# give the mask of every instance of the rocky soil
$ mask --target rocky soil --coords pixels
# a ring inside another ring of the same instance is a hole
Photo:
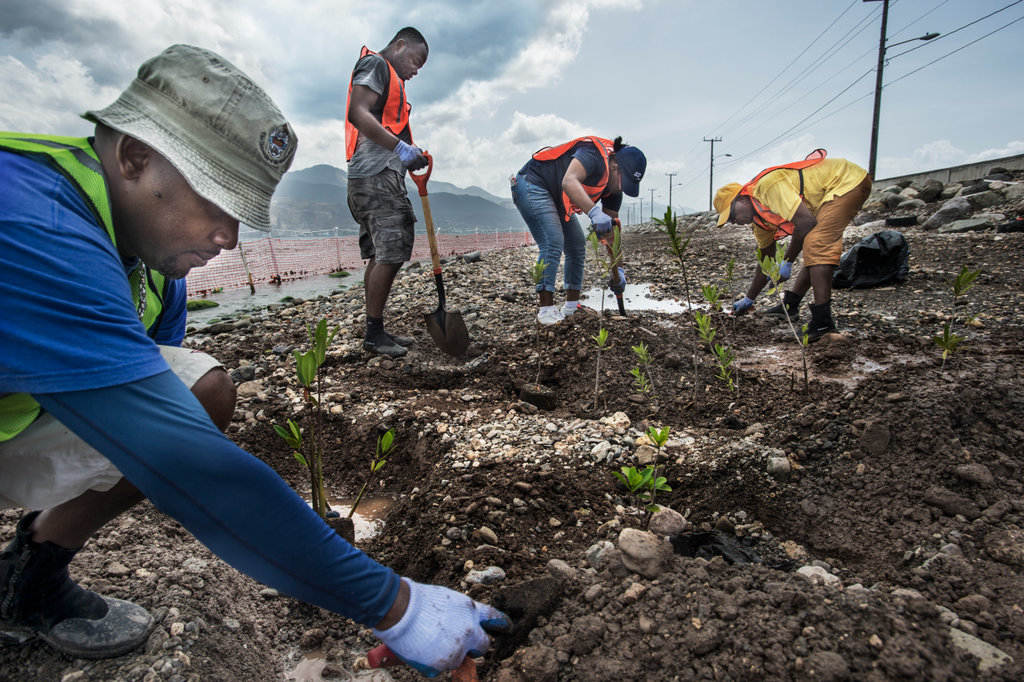
[[[515,615],[525,619],[516,636],[478,664],[482,680],[1021,679],[1024,674],[1024,399],[1024,330],[1020,318],[1024,233],[998,230],[1024,215],[1019,173],[964,186],[879,187],[847,235],[847,248],[900,216],[910,248],[910,272],[905,282],[833,293],[841,336],[825,338],[807,349],[807,386],[800,347],[788,328],[757,314],[771,302],[763,296],[753,314],[735,319],[715,312],[716,340],[734,349],[735,391],[717,378],[714,357],[695,339],[691,314],[628,310],[625,318],[586,310],[538,334],[528,268],[536,249],[514,249],[447,263],[448,302],[464,312],[473,342],[468,358],[448,358],[431,343],[420,314],[437,306],[432,277],[426,268],[409,268],[399,276],[388,312],[391,331],[415,335],[419,343],[399,361],[370,357],[361,350],[362,293],[355,289],[249,312],[190,333],[186,343],[218,355],[239,384],[240,401],[229,435],[303,492],[309,483],[271,426],[293,416],[306,423],[290,350],[307,348],[306,326],[324,316],[342,328],[326,364],[327,450],[325,473],[334,496],[352,496],[364,480],[378,433],[393,427],[398,449],[371,482],[372,494],[393,498],[382,533],[357,543],[365,552],[414,579],[445,584],[486,601],[505,602],[512,588],[555,585],[550,599]],[[7,680],[191,680],[415,679],[409,670],[354,671],[355,659],[376,643],[367,629],[274,592],[231,570],[161,512],[146,503],[107,527],[81,552],[71,571],[84,586],[143,604],[158,623],[143,649],[117,660],[89,661],[67,659],[38,643],[0,648],[0,678]],[[661,234],[648,224],[625,234],[628,276],[663,301],[699,302],[701,285],[715,283],[737,298],[754,272],[752,239],[743,227],[714,228],[710,214],[687,215],[689,292]],[[659,496],[660,514],[647,515],[611,472],[656,462],[672,490]],[[631,374],[640,342],[651,350],[652,394],[638,394]],[[944,362],[934,338],[950,320],[968,343]],[[557,404],[545,411],[518,398],[538,374]],[[972,289],[954,303],[951,281],[963,267],[981,271]],[[602,324],[611,335],[598,372],[594,338]],[[18,511],[0,512],[0,537],[11,537]],[[649,426],[671,429],[660,451],[645,434]],[[728,260],[735,259],[737,280],[723,284]],[[601,281],[592,261],[587,281]]]

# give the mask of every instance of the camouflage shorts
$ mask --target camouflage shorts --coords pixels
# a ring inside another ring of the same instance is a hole
[[[408,261],[412,254],[416,218],[407,194],[403,176],[391,169],[386,168],[376,175],[366,178],[350,178],[348,182],[348,203],[352,215],[359,225],[359,243],[361,257],[365,260],[373,259],[382,264],[396,264]]]

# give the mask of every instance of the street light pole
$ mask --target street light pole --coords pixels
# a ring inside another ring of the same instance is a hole
[[[651,218],[652,222],[654,220],[653,215],[654,194],[655,190],[652,188],[650,189],[651,195],[651,200],[650,204]]]
[[[722,141],[722,137],[716,137],[710,138],[704,137],[703,141],[711,143],[710,154],[710,166],[709,189],[709,210],[713,209],[712,200],[714,190],[713,181],[714,143]]]
[[[870,177],[875,178],[877,155],[881,96],[883,85],[883,73],[885,61],[886,48],[919,40],[931,40],[939,36],[939,33],[929,33],[919,37],[903,41],[887,46],[886,42],[887,20],[889,0],[881,0],[883,4],[880,37],[876,75],[870,148],[868,173]],[[863,0],[863,2],[872,2],[880,0]]]
[[[669,191],[668,206],[671,211],[672,205],[672,185],[673,183],[672,178],[678,173],[674,172],[670,173],[665,173],[669,178]]]

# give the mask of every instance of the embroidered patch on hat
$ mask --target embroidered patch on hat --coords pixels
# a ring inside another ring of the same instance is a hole
[[[260,148],[264,157],[268,162],[278,164],[288,157],[292,142],[292,137],[286,124],[275,128],[268,133],[266,132],[261,134],[260,143]]]

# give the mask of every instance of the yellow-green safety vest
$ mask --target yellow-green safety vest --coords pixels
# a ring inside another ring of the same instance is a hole
[[[109,197],[100,161],[87,138],[76,138],[46,135],[0,132],[0,149],[24,155],[54,168],[71,181],[93,212],[98,222],[103,225],[112,243],[116,246]],[[137,268],[128,275],[134,305],[139,308],[141,278],[145,272],[145,307],[140,319],[148,332],[158,324],[164,313],[163,302],[168,282],[161,274],[148,268]],[[30,425],[40,415],[41,407],[28,393],[15,393],[0,398],[0,442],[12,438]]]

